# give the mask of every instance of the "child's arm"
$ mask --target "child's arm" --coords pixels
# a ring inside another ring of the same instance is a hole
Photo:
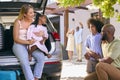
[[[89,47],[86,47],[86,51],[85,55],[84,55],[87,60],[88,60],[91,58],[89,57],[93,57],[95,53],[91,50],[90,51]]]
[[[70,33],[70,30],[68,30],[67,34],[66,32],[66,36],[67,38]]]
[[[94,51],[90,50],[87,46],[86,49],[86,51],[90,53],[92,53]]]
[[[86,49],[89,55],[97,60],[100,59],[100,55],[99,55],[91,50],[87,47],[86,48]]]
[[[44,35],[41,37],[43,38],[40,42],[41,44],[45,44],[43,43],[48,39],[48,35],[47,28],[45,28],[43,32],[44,32]]]
[[[90,48],[86,47],[86,53],[84,55],[85,59],[89,60],[91,56],[90,57],[89,49]]]
[[[40,41],[41,44],[45,44],[44,43],[47,38],[46,37],[42,37],[44,38]]]

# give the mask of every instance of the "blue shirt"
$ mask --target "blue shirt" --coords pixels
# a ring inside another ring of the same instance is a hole
[[[91,34],[89,35],[88,36],[85,43],[85,47],[87,47],[91,50],[97,54],[98,54],[102,57],[103,57],[102,53],[101,42],[102,40],[101,39],[102,37],[100,33],[98,33],[94,35]],[[91,57],[90,59],[95,60],[95,59]]]
[[[81,27],[77,32],[75,29],[75,34],[74,35],[75,39],[75,43],[78,44],[82,42],[82,33],[83,29]]]

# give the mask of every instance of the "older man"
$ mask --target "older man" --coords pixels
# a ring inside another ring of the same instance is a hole
[[[75,43],[77,56],[77,62],[82,62],[82,38],[83,28],[83,24],[81,22],[79,23],[81,27],[77,26],[75,30],[74,39],[75,37]]]
[[[120,80],[120,40],[114,38],[114,34],[115,30],[114,26],[110,24],[106,24],[102,29],[102,33],[101,31],[102,37],[102,42],[103,40],[102,46],[103,54],[104,58],[100,59],[99,60],[98,58],[99,62],[96,67],[96,72],[94,72],[85,77],[85,79],[83,80],[110,80],[108,79],[113,80]],[[95,56],[94,53],[93,55]]]

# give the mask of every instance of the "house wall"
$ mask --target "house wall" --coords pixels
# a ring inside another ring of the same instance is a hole
[[[115,26],[115,31],[116,29],[115,33],[115,37],[120,38],[120,21],[119,23],[115,17],[114,17],[110,19],[110,23]],[[117,5],[114,5],[115,10],[118,10],[120,13],[120,5],[116,4]]]

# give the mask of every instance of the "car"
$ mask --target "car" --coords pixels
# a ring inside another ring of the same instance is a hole
[[[0,3],[0,35],[0,70],[19,70],[21,74],[21,80],[24,80],[24,76],[21,69],[19,61],[15,56],[12,50],[13,42],[14,42],[13,39],[13,23],[17,16],[19,12],[20,8],[23,4],[30,4],[35,8],[36,14],[42,11],[42,14],[44,14],[45,9],[47,2],[47,0],[33,0],[33,2],[30,2],[30,0],[5,0],[7,1],[3,0],[3,1],[1,0]],[[42,80],[60,80],[61,73],[62,67],[62,49],[60,41],[60,37],[52,23],[48,17],[47,19],[47,23],[44,25],[47,27],[49,36],[48,40],[46,40],[45,44],[49,51],[49,52],[52,56],[52,57],[48,59],[46,56],[45,60],[45,63],[43,71]],[[31,67],[34,68],[35,60],[33,59],[30,63]]]

